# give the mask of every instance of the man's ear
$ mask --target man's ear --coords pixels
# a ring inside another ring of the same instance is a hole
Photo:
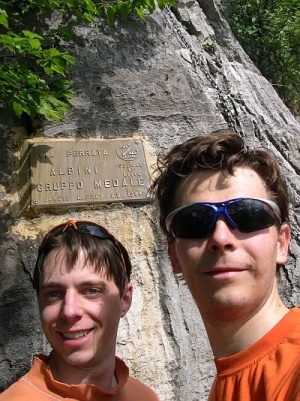
[[[168,253],[172,266],[173,272],[174,274],[178,274],[182,273],[182,271],[176,253],[175,245],[175,241],[172,241],[168,243]]]
[[[133,286],[131,283],[127,283],[125,286],[125,288],[123,294],[121,298],[122,303],[121,308],[121,317],[124,317],[130,308],[131,307],[133,290]]]
[[[277,252],[276,263],[280,265],[285,264],[287,260],[288,256],[289,246],[291,236],[291,232],[290,228],[288,224],[284,223],[280,228],[277,245]]]

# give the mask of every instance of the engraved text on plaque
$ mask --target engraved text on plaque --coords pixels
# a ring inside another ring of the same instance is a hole
[[[31,142],[31,207],[38,207],[59,205],[96,203],[103,202],[111,202],[150,201],[148,193],[150,181],[142,139],[126,138],[128,139],[113,139],[43,140]]]

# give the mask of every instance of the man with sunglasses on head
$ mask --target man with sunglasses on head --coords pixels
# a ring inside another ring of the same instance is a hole
[[[284,401],[300,401],[300,308],[288,309],[281,300],[278,290],[277,271],[287,260],[290,235],[287,188],[274,155],[266,149],[247,149],[239,136],[230,130],[219,130],[210,134],[193,138],[175,147],[160,161],[152,189],[158,201],[160,212],[160,224],[167,238],[169,256],[175,274],[182,274],[197,305],[205,326],[215,359],[217,374],[209,397],[209,401]]]
[[[41,321],[44,332],[52,348],[50,356],[36,355],[29,372],[0,395],[0,401],[46,401],[50,400],[111,401],[159,401],[158,396],[148,387],[137,380],[129,376],[128,368],[122,360],[115,356],[117,332],[120,318],[125,316],[131,305],[133,288],[130,282],[131,264],[126,248],[110,233],[103,226],[87,221],[69,221],[50,230],[43,240],[39,249],[34,274],[34,283],[38,298]]]

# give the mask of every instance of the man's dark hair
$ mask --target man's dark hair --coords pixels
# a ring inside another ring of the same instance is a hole
[[[52,234],[51,231],[45,237],[39,249],[33,277],[34,283],[34,288],[39,296],[40,279],[43,269],[44,261],[51,251],[55,251],[63,250],[65,254],[65,263],[67,271],[71,271],[77,260],[80,250],[84,252],[86,260],[94,268],[94,272],[98,272],[103,271],[106,275],[108,279],[113,279],[121,295],[124,291],[126,282],[130,281],[131,267],[131,263],[127,251],[123,245],[119,242],[126,265],[126,270],[120,253],[111,239],[101,239],[77,230],[72,227],[68,227],[65,231],[57,235]]]

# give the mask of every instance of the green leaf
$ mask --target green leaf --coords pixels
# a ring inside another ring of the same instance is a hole
[[[37,34],[37,33],[31,31],[25,30],[22,31],[22,32],[24,36],[25,37],[33,39],[37,39],[42,40],[43,38],[42,36]]]
[[[143,20],[147,19],[146,18],[145,14],[143,10],[144,9],[141,9],[137,7],[136,6],[135,10],[139,17]]]
[[[129,4],[127,2],[123,1],[118,1],[116,5],[117,9],[121,16],[123,20],[126,20],[129,12]]]
[[[5,28],[9,29],[8,21],[7,16],[7,12],[6,14],[5,10],[0,9],[0,25],[4,26]]]
[[[106,12],[109,23],[111,24],[115,21],[116,13],[115,8],[109,5],[107,8]]]
[[[12,106],[13,110],[16,115],[16,116],[20,118],[24,110],[22,106],[19,102],[15,101],[12,104]]]

